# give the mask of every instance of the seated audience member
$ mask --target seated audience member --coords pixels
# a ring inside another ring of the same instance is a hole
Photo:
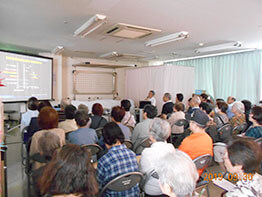
[[[230,124],[231,124],[233,128],[242,124],[245,123],[244,105],[242,102],[238,101],[234,102],[234,103],[232,107],[232,111],[235,115],[230,119]],[[237,134],[239,133],[234,133]]]
[[[150,174],[155,168],[157,164],[163,156],[164,155],[169,152],[174,152],[175,150],[173,145],[166,142],[167,138],[169,137],[171,132],[171,128],[168,122],[165,120],[159,118],[155,118],[152,123],[152,125],[149,130],[149,137],[152,143],[151,147],[149,148],[145,148],[142,153],[140,162],[139,166],[140,172],[141,172],[147,176],[146,181],[144,185],[143,190],[146,194],[145,196],[149,195],[152,196],[161,196],[162,194],[159,184],[159,180],[155,178],[150,175]]]
[[[183,103],[180,102],[175,104],[173,110],[174,110],[174,114],[173,112],[168,120],[169,124],[170,123],[173,135],[174,134],[180,134],[184,132],[184,126],[178,126],[174,125],[177,121],[181,119],[185,119],[184,107]]]
[[[56,197],[77,197],[92,196],[98,193],[98,185],[95,178],[95,172],[93,167],[91,163],[91,154],[87,148],[81,148],[79,145],[69,144],[61,148],[61,149],[58,153],[54,155],[52,159],[46,166],[43,170],[43,174],[38,180],[38,187],[42,196],[46,195]]]
[[[132,133],[132,138],[131,140],[133,144],[133,150],[137,153],[141,153],[141,150],[137,149],[143,140],[148,138],[149,136],[149,128],[153,120],[157,115],[157,108],[154,106],[150,104],[148,104],[144,106],[143,113],[143,121],[137,124],[134,129]]]
[[[61,99],[60,106],[60,110],[58,111],[59,121],[60,122],[66,120],[65,113],[64,111],[66,106],[71,104],[71,99],[67,97],[68,98],[65,98]]]
[[[176,102],[174,103],[182,103],[182,102],[184,98],[183,94],[181,93],[177,93],[176,96]]]
[[[138,166],[135,153],[128,149],[123,143],[125,138],[119,126],[115,122],[110,122],[104,126],[102,133],[103,138],[106,146],[108,150],[108,152],[98,160],[97,171],[97,178],[100,188],[104,187],[108,182],[117,177],[121,175],[126,173],[138,171]],[[120,192],[116,192],[107,189],[103,196],[139,196],[139,188],[137,184],[136,186],[126,191]]]
[[[39,126],[43,129],[41,130],[36,132],[32,137],[32,141],[30,147],[30,155],[34,155],[34,154],[39,152],[39,144],[38,142],[40,137],[41,137],[45,134],[43,133],[50,132],[55,134],[59,137],[60,141],[60,144],[63,145],[65,144],[65,133],[63,129],[57,128],[58,126],[58,115],[55,109],[54,109],[50,107],[46,106],[47,107],[43,107],[40,112],[38,118]]]
[[[236,174],[239,180],[233,190],[227,192],[226,195],[227,197],[244,196],[248,196],[253,197],[262,196],[262,177],[259,173],[261,162],[261,150],[258,144],[253,142],[252,140],[240,139],[235,141],[227,147],[227,152],[224,158],[224,161],[227,171],[235,176]]]
[[[87,127],[87,124],[89,120],[89,116],[87,112],[82,110],[80,110],[75,113],[75,118],[78,129],[68,134],[68,139],[70,143],[75,144],[82,145],[95,144],[98,142],[98,138],[95,130]]]
[[[58,126],[58,127],[63,129],[65,132],[66,133],[76,130],[78,128],[76,122],[74,118],[75,118],[76,107],[70,104],[66,106],[64,111],[65,113],[66,120],[59,123]]]
[[[201,100],[199,96],[198,95],[194,95],[190,101],[189,104],[191,108],[187,111],[186,115],[186,119],[189,120],[190,120],[191,114],[195,111],[200,109],[199,106],[201,102]]]
[[[165,120],[166,119],[168,114],[171,114],[173,112],[173,108],[174,104],[171,99],[171,94],[169,93],[165,93],[163,97],[164,104],[162,110],[161,114],[164,115]]]
[[[172,197],[181,196],[194,196],[192,195],[195,189],[197,180],[198,180],[198,175],[196,167],[192,160],[185,154],[179,150],[175,150],[173,153],[169,152],[166,154],[157,162],[156,171],[159,177],[159,182],[162,192],[168,196]]]
[[[151,101],[151,104],[154,106],[156,106],[156,100],[154,96],[155,96],[155,91],[154,90],[150,90],[146,99],[144,100],[149,101]]]
[[[122,131],[124,135],[125,139],[130,140],[131,140],[131,133],[129,128],[121,123],[122,120],[125,115],[125,110],[123,109],[119,106],[115,106],[114,108],[113,106],[111,113],[112,121],[118,124],[118,125]]]
[[[247,125],[246,130],[245,128],[244,133],[252,124],[252,123],[249,119],[249,115],[251,111],[252,105],[252,103],[248,100],[244,100],[240,101],[244,104],[245,110],[244,115],[245,113],[245,118]]]
[[[208,95],[206,93],[202,93],[200,96],[201,102],[205,102],[206,103],[208,99]]]
[[[229,118],[228,120],[227,113],[226,114],[228,107],[227,103],[223,102],[217,102],[216,105],[215,112],[214,121],[219,129],[221,127],[223,126],[228,123],[229,123]]]
[[[27,102],[27,108],[28,108],[26,112],[22,114],[21,119],[21,127],[20,125],[21,131],[26,127],[29,126],[31,120],[31,118],[36,117],[37,117],[39,113],[37,109],[38,109],[38,106],[39,102],[37,98],[35,97],[30,97]]]
[[[252,109],[250,114],[249,115],[249,120],[253,123],[251,128],[250,128],[246,131],[245,136],[257,138],[261,138],[262,136],[262,107],[258,106],[254,106]]]
[[[93,115],[91,117],[91,123],[90,128],[91,128],[95,129],[104,127],[104,126],[107,122],[107,121],[103,116],[102,118],[103,113],[104,109],[103,111],[103,106],[99,103],[95,103],[92,107],[92,113]]]
[[[209,120],[208,116],[202,111],[201,110],[197,110],[193,112],[190,122],[190,129],[192,132],[192,134],[184,139],[178,149],[188,154],[191,158],[193,160],[198,157],[205,154],[209,154],[213,157],[213,143],[211,138],[205,131],[207,124]],[[202,170],[198,170],[200,175],[202,174],[203,170],[202,168]]]
[[[189,98],[187,102],[186,111],[186,113],[189,113],[190,112],[192,108],[190,104],[192,99],[193,98]]]
[[[130,110],[131,104],[129,100],[122,100],[121,102],[121,106],[125,111],[125,115],[122,120],[121,123],[126,126],[128,126],[134,128],[136,123],[134,116],[130,113]]]
[[[230,96],[227,98],[227,101],[228,106],[227,115],[230,120],[235,114],[232,112],[232,107],[234,103],[236,100],[234,97]]]
[[[84,104],[79,104],[78,107],[77,111],[78,109],[78,111],[82,110],[87,112],[89,115],[90,117],[89,110],[88,106],[87,106]],[[90,127],[92,120],[91,118],[90,118],[87,124],[87,127],[91,128]]]

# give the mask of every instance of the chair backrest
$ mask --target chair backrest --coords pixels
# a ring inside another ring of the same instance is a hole
[[[140,146],[145,147],[143,148],[150,147],[152,143],[150,139],[148,138],[144,139],[140,144]]]
[[[174,125],[179,126],[184,126],[185,127],[188,123],[189,122],[185,119],[181,119],[177,120],[174,124]],[[172,126],[173,126],[173,125],[172,124]]]
[[[226,124],[224,125],[217,130],[217,132],[219,136],[219,141],[223,141],[230,137],[231,135],[232,137],[232,128],[231,124]]]
[[[262,138],[259,138],[254,141],[257,142],[260,146],[262,150]]]
[[[142,180],[143,176],[143,174],[139,172],[131,172],[119,176],[115,178],[106,184],[101,191],[99,195],[101,197],[103,194],[107,189],[110,190],[114,191],[119,192],[125,191],[130,189],[136,185]]]
[[[126,140],[122,143],[125,144],[127,148],[132,150],[133,146],[133,144],[130,140]]]
[[[233,128],[233,132],[236,133],[240,134],[241,133],[246,130],[247,126],[248,126],[247,123],[243,123],[243,124],[237,126]]]
[[[102,127],[95,129],[96,131],[97,137],[100,138],[101,138],[102,134],[103,127]]]
[[[27,131],[29,127],[30,126],[27,126],[23,128],[21,132],[21,135],[22,143],[26,144],[25,143],[24,138],[24,134],[28,132]]]
[[[97,155],[102,149],[103,148],[96,144],[90,144],[88,145],[82,145],[82,147],[86,147],[90,150],[92,155]]]
[[[200,156],[194,159],[193,162],[195,163],[196,167],[199,171],[199,169],[204,169],[208,167],[212,161],[212,156],[208,154],[206,154],[201,156]]]

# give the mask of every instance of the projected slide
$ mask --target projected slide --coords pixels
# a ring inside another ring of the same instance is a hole
[[[52,95],[52,59],[23,55],[13,53],[3,52],[0,51],[0,97],[3,102],[20,101],[25,101],[33,95],[39,99],[51,99]]]

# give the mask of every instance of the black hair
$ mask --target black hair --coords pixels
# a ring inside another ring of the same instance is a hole
[[[261,150],[258,144],[253,141],[254,140],[244,139],[237,139],[230,144],[227,149],[228,149],[228,155],[231,162],[233,166],[238,165],[242,165],[243,167],[243,171],[246,173],[252,173],[259,172],[260,165],[261,161]]]
[[[150,91],[153,95],[154,96],[155,95],[155,91],[154,90],[150,90]]]
[[[244,105],[245,109],[245,113],[249,112],[250,111],[252,107],[252,103],[248,100],[243,100],[241,101]]]
[[[125,111],[129,111],[131,106],[131,105],[130,101],[125,99],[126,100],[122,100],[121,102],[121,106]]]
[[[203,93],[199,96],[201,97],[205,100],[209,99],[208,98],[208,95],[204,93]]]
[[[147,117],[151,119],[155,118],[157,115],[157,108],[151,104],[146,104],[144,107],[143,111],[146,113],[147,113]]]
[[[252,115],[252,118],[257,121],[258,124],[261,125],[262,125],[262,107],[258,106],[254,106],[251,111]]]
[[[28,106],[28,109],[33,110],[33,111],[38,109],[38,105],[39,103],[37,98],[35,97],[30,97],[27,102]]]
[[[74,119],[76,110],[77,110],[75,106],[71,104],[69,106],[68,104],[65,108],[65,115],[66,119]]]
[[[179,102],[182,102],[184,97],[182,93],[177,93],[176,95],[176,99],[177,98]]]
[[[125,110],[119,106],[116,106],[112,108],[111,115],[114,119],[116,122],[121,122],[125,115]]]
[[[225,102],[224,99],[220,98],[218,98],[217,97],[216,102]]]
[[[123,143],[125,138],[123,133],[121,129],[118,125],[118,124],[114,122],[110,122],[105,125],[102,132],[103,140],[105,144],[112,145],[116,143],[118,139],[121,143]]]
[[[220,112],[227,113],[228,105],[226,102],[220,101],[218,102],[217,103],[218,108],[222,111]]]
[[[213,107],[212,106],[210,103],[201,102],[199,106],[201,108],[208,114],[210,114],[212,110]]]
[[[89,116],[87,111],[83,110],[78,110],[77,112],[76,110],[75,116],[75,120],[78,126],[82,127],[87,125],[87,124],[89,120]]]

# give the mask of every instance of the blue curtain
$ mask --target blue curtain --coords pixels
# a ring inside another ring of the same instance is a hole
[[[261,77],[262,55],[262,51],[258,50],[255,51],[247,52],[203,58],[189,60],[169,62],[165,64],[171,65],[182,66],[190,66],[195,67],[195,89],[206,90],[208,94],[212,95],[215,98],[222,98],[226,99],[228,96],[232,95],[238,100],[249,99],[252,103],[256,103],[260,100],[261,86]]]

